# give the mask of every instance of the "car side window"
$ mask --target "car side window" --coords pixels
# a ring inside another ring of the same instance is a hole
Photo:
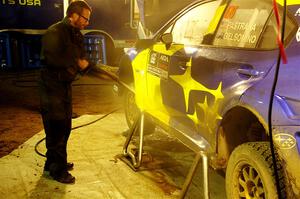
[[[272,13],[272,15],[268,23],[267,24],[265,29],[261,37],[260,41],[257,48],[270,49],[278,48],[277,39],[277,35],[278,33],[277,28],[277,24],[276,19],[274,13]],[[292,19],[291,19],[288,14],[286,18],[285,31],[285,44],[287,43],[290,37],[292,32],[294,32],[297,27],[295,23],[293,23]],[[282,20],[282,11],[280,11],[280,17]]]
[[[200,5],[195,7],[187,12],[177,20],[172,28],[167,30],[168,31],[172,30],[173,40],[176,43],[188,45],[197,45],[201,44],[204,36],[215,14],[215,12],[220,4],[221,0],[216,0],[218,1],[214,1],[203,4]]]
[[[255,48],[259,40],[259,38],[268,19],[272,11],[272,1],[268,2],[259,0],[243,1],[245,0],[232,0],[228,7],[227,7],[214,38],[213,45],[229,47],[234,47]]]

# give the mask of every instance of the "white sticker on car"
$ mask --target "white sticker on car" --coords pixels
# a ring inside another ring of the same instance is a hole
[[[300,16],[300,8],[296,11],[295,16]]]
[[[150,60],[148,66],[148,72],[163,79],[168,79],[168,70],[169,66],[170,58],[169,56],[152,51],[150,55]]]
[[[297,42],[300,42],[300,27],[299,27],[297,32],[296,37]]]
[[[296,139],[292,136],[288,134],[284,133],[279,133],[274,136],[274,141],[276,142],[278,147],[282,149],[289,149],[293,148],[296,144]]]

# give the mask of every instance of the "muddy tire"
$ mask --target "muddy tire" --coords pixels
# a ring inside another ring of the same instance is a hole
[[[135,101],[135,97],[134,93],[128,90],[127,90],[125,91],[124,92],[124,105],[125,115],[128,127],[131,128],[136,120],[138,119],[140,115],[140,111],[137,106]],[[155,131],[155,124],[150,121],[146,118],[145,119],[144,127],[145,133],[150,134]]]
[[[275,181],[274,172],[271,153],[270,146],[268,142],[249,142],[251,143],[246,143],[239,146],[233,151],[228,162],[226,173],[226,193],[228,199],[239,199],[245,198],[254,199],[258,198],[259,199],[276,199],[278,198]],[[286,199],[285,188],[283,170],[280,164],[277,164],[277,168],[279,173],[280,182],[281,194]]]

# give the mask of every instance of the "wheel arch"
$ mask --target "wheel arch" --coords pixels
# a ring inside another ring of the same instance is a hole
[[[134,92],[134,81],[133,70],[130,58],[127,54],[124,54],[121,58],[118,65],[119,67],[118,73],[119,81],[118,95],[121,96],[123,96],[126,92],[126,90],[130,90],[130,91]]]
[[[253,110],[250,106],[238,105],[231,108],[224,114],[218,130],[217,137],[217,145],[216,150],[218,159],[223,161],[218,161],[221,165],[217,166],[222,168],[226,167],[229,157],[234,149],[238,146],[244,143],[248,142],[267,141],[268,139],[268,128],[267,123],[263,117],[254,109]]]
[[[123,83],[129,85],[134,83],[133,69],[132,66],[130,57],[126,54],[124,54],[121,58],[119,64],[119,80]]]

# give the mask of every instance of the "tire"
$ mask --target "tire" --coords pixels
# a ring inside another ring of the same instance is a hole
[[[251,199],[276,199],[278,198],[275,179],[271,152],[270,150],[270,146],[268,142],[250,142],[241,145],[236,148],[232,153],[229,159],[226,172],[226,193],[228,199],[236,199],[240,198]],[[280,181],[279,182],[281,193],[282,198],[286,198],[285,189],[284,173],[283,169],[281,165],[277,163],[277,168],[279,176]]]
[[[131,128],[135,122],[139,117],[141,113],[136,104],[135,99],[135,94],[132,92],[126,89],[124,92],[124,105],[125,115],[128,127]],[[150,134],[150,133],[154,132],[155,128],[155,124],[145,118],[144,126],[144,130],[146,134]]]

